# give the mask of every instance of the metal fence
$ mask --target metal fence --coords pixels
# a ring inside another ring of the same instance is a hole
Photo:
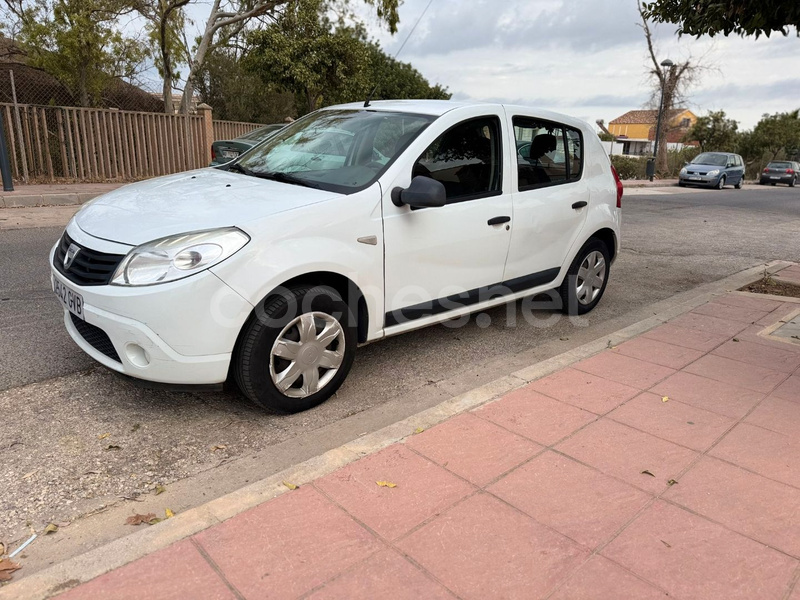
[[[107,109],[44,106],[25,104],[0,103],[0,111],[3,115],[13,177],[17,182],[79,181],[84,182],[137,180],[207,166],[210,160],[210,145],[217,137],[230,139],[229,133],[250,131],[259,125],[250,123],[212,122],[210,109],[200,110],[198,115],[175,115]]]

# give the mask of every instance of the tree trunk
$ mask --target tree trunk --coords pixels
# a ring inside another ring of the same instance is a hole
[[[181,112],[184,114],[189,114],[194,90],[194,83],[201,70],[215,34],[217,30],[215,24],[219,10],[220,0],[215,0],[202,37],[193,57],[190,60],[190,69],[187,77],[187,81],[183,92],[181,104]]]
[[[89,96],[87,86],[87,65],[82,65],[79,71],[78,89],[79,101],[80,106],[85,107],[89,107]]]
[[[174,114],[174,108],[172,98],[172,63],[167,41],[167,22],[168,14],[162,15],[159,31],[159,40],[162,63],[163,79],[163,83],[162,87],[164,104],[164,112],[167,114]]]

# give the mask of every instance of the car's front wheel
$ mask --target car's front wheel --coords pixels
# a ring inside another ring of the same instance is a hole
[[[726,182],[726,176],[722,175],[718,181],[715,189],[722,190]]]
[[[796,175],[789,183],[789,187],[795,187],[797,179]]]
[[[259,406],[278,413],[293,413],[309,409],[321,403],[334,394],[343,382],[353,363],[357,341],[357,335],[353,313],[337,291],[327,286],[298,286],[286,289],[268,298],[261,309],[256,311],[244,329],[234,357],[234,376],[242,392]]]
[[[562,302],[562,310],[569,314],[584,314],[592,310],[600,300],[607,285],[610,267],[610,257],[608,248],[604,242],[592,237],[583,247],[574,260],[559,290]]]

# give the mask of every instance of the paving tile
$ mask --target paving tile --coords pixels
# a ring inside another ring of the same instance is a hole
[[[800,490],[749,472],[710,457],[705,457],[665,493],[664,497],[741,533],[796,557],[800,557],[800,501]]]
[[[598,417],[594,414],[545,396],[534,391],[528,386],[508,394],[497,401],[475,410],[473,414],[502,426],[518,434],[544,445],[551,445],[569,435]]]
[[[783,303],[783,304],[756,322],[757,325],[769,326],[787,319],[789,315],[795,313],[800,308],[800,304],[792,303]]]
[[[735,385],[763,393],[768,393],[780,384],[787,377],[786,373],[754,365],[748,365],[738,361],[714,355],[706,355],[685,368],[684,371],[719,381]]]
[[[640,390],[588,373],[571,368],[567,368],[529,384],[531,389],[556,399],[597,414],[604,414],[622,403],[638,394]]]
[[[708,352],[720,344],[727,340],[730,336],[726,334],[718,334],[700,330],[681,327],[670,323],[666,323],[643,334],[642,337],[656,340],[704,352]]]
[[[764,399],[745,420],[745,422],[789,436],[796,435],[800,432],[800,407],[796,401],[774,396],[770,396]]]
[[[309,591],[361,561],[382,548],[382,544],[370,533],[311,486],[303,486],[297,490],[260,505],[199,534],[195,538],[223,572],[228,580],[247,598],[277,598],[296,597]]]
[[[682,403],[673,398],[663,401],[663,396],[647,392],[642,394],[609,413],[606,417],[667,440],[700,451],[705,451],[736,422],[731,418],[687,404]]]
[[[792,351],[769,345],[755,343],[735,338],[740,341],[729,341],[714,350],[712,354],[773,370],[787,373],[791,373],[800,366],[800,351]]]
[[[672,597],[710,600],[724,600],[781,599],[798,563],[796,560],[696,515],[674,506],[659,501],[650,507],[630,526],[603,550],[602,554],[668,591]]]
[[[588,551],[566,538],[492,497],[485,494],[479,494],[464,501],[399,542],[399,548],[461,598],[465,600],[480,600],[488,598],[521,599],[541,598],[588,557]]]
[[[621,354],[674,369],[679,370],[702,356],[703,352],[643,337],[639,337],[622,344],[615,350]]]
[[[782,302],[766,298],[761,295],[756,295],[726,294],[715,299],[716,303],[748,309],[769,312],[778,308],[783,304]]]
[[[642,390],[646,390],[657,382],[673,374],[676,370],[619,354],[611,350],[607,350],[588,359],[579,362],[573,365],[574,368]]]
[[[758,335],[767,328],[760,325],[752,325],[735,336],[740,342],[747,342],[779,350],[785,353],[790,353],[796,355],[800,355],[800,344],[789,343],[780,341],[770,336]]]
[[[683,469],[690,464],[697,454],[691,450],[607,419],[602,419],[557,446],[558,450],[606,473],[652,493],[659,493],[666,488],[670,479],[676,478]],[[654,477],[641,472],[648,470]]]
[[[541,450],[542,446],[508,431],[494,424],[468,413],[449,420],[442,424],[409,439],[407,445],[440,465],[479,486],[483,486],[509,470],[525,461]]]
[[[613,562],[599,555],[595,555],[575,572],[565,584],[549,600],[662,600],[668,597],[666,593],[648,583],[643,581]]]
[[[788,436],[746,423],[740,423],[710,451],[711,455],[728,461],[775,480],[800,488],[800,463],[797,459],[800,454],[800,439],[796,433]]]
[[[590,549],[611,538],[614,533],[650,500],[653,496],[556,453],[548,451],[488,487],[488,491],[523,511],[539,522],[547,525]]]
[[[84,600],[88,599],[139,600],[143,598],[155,598],[166,600],[191,598],[199,600],[234,600],[236,596],[202,556],[192,542],[187,539],[174,544],[127,565],[99,577],[87,583],[58,596],[58,600]]]
[[[756,404],[763,398],[765,394],[681,371],[650,388],[652,392],[660,396],[664,396],[736,419],[743,417]]]
[[[800,600],[800,581],[799,581],[795,583],[795,586],[791,594],[788,599],[789,600]]]
[[[695,314],[705,315],[726,320],[735,321],[751,324],[764,317],[771,311],[769,310],[757,310],[728,305],[717,302],[709,302],[690,311]]]
[[[775,389],[770,395],[774,397],[800,402],[800,374],[796,374],[790,377]]]
[[[394,600],[452,600],[454,596],[442,586],[431,579],[393,550],[385,550],[380,552],[310,595],[307,600],[372,600],[378,598],[390,598]]]
[[[746,323],[718,318],[712,316],[690,312],[669,321],[671,325],[716,335],[721,335],[727,337],[735,335],[744,329],[747,325]]]
[[[362,459],[318,480],[315,485],[332,498],[351,514],[382,536],[390,540],[395,539],[474,491],[473,487],[449,472],[416,454],[401,444],[397,444]],[[385,481],[397,484],[395,488],[377,486],[376,481]]]

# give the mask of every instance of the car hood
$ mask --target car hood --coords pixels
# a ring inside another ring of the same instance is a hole
[[[99,238],[131,245],[137,245],[171,235],[228,226],[241,226],[251,221],[321,202],[337,197],[336,193],[247,176],[238,173],[206,168],[153,179],[125,186],[97,198],[80,210],[75,217],[76,225],[89,234]]]

